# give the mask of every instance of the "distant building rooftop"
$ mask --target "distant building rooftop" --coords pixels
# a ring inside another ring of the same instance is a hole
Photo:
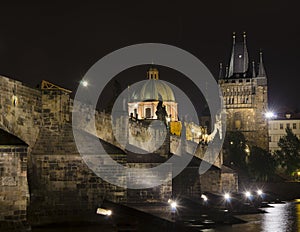
[[[284,113],[278,113],[277,112],[276,117],[275,117],[270,120],[300,120],[300,113],[296,113],[286,112]]]

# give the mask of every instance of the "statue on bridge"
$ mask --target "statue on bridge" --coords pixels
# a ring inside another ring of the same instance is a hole
[[[157,106],[156,115],[157,115],[157,119],[164,122],[164,124],[168,125],[167,124],[166,117],[168,116],[166,110],[164,105],[163,107],[163,103],[160,99]]]

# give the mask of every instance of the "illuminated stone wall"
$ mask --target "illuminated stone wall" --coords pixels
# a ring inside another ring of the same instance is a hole
[[[38,135],[39,129],[42,124],[42,105],[41,90],[32,88],[26,86],[21,82],[4,77],[0,75],[0,128],[1,128],[18,137],[29,145],[29,150],[34,144]]]
[[[268,130],[267,121],[264,115],[267,110],[268,104],[267,87],[266,78],[256,78],[223,79],[218,81],[223,95],[224,105],[227,115],[227,120],[226,131],[241,131],[245,135],[246,139],[250,145],[256,145],[264,149],[268,150]]]
[[[24,223],[27,219],[27,204],[29,200],[29,196],[27,178],[27,146],[13,145],[0,145],[0,229],[1,231],[1,226],[9,226],[9,224],[5,225],[4,222],[9,223],[15,223],[19,222]]]

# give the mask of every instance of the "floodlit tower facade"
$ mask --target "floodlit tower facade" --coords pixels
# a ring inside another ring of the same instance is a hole
[[[249,145],[256,145],[264,149],[268,150],[268,127],[267,120],[264,115],[268,107],[268,93],[267,78],[263,62],[263,55],[260,51],[259,58],[259,63],[257,68],[254,61],[249,66],[249,58],[247,46],[247,41],[246,33],[243,33],[243,38],[241,42],[236,42],[236,34],[233,32],[233,43],[231,56],[229,66],[226,66],[225,72],[223,72],[223,66],[220,64],[219,83],[224,99],[224,105],[227,115],[227,131],[239,131],[243,133]]]

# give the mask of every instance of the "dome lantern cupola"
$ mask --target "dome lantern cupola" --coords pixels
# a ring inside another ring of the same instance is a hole
[[[150,68],[147,72],[147,78],[150,79],[158,80],[159,78],[159,74],[158,69],[154,68]]]

